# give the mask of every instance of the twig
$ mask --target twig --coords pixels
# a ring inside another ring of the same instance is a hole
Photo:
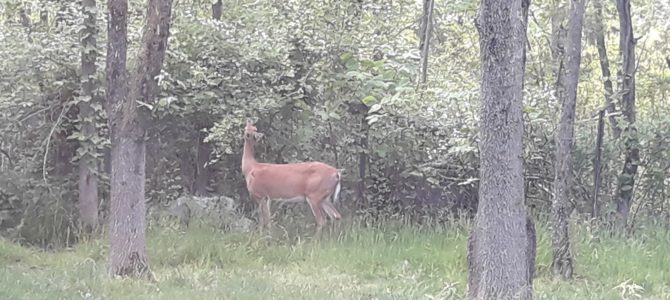
[[[337,145],[336,145],[333,131],[332,126],[332,122],[328,121],[328,126],[330,137],[329,141],[330,141],[333,153],[335,157],[335,164],[338,169],[339,167],[339,158],[337,150]]]
[[[58,118],[52,127],[46,141],[45,152],[43,158],[42,173],[44,182],[48,185],[46,174],[47,173],[46,168],[47,161],[49,150],[50,141],[53,134],[57,126],[59,125],[66,110],[69,106],[68,104],[64,104]]]
[[[17,122],[22,124],[25,121],[33,116],[45,111],[53,108],[55,106],[53,105],[38,110],[30,113],[27,115],[18,120],[17,121]]]
[[[405,31],[410,29],[416,24],[421,21],[422,17],[418,17],[418,18],[405,26],[401,28],[396,32],[395,33],[391,33],[389,41],[390,39],[394,39],[396,38]]]
[[[13,162],[11,157],[8,152],[2,149],[0,149],[0,153],[4,154],[7,157],[10,168],[11,167],[13,166]]]

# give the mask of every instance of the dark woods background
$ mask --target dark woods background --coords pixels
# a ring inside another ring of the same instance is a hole
[[[160,95],[151,106],[152,118],[148,130],[146,200],[151,210],[166,207],[182,195],[224,195],[235,198],[243,211],[252,214],[240,168],[243,121],[250,116],[265,135],[256,152],[260,161],[280,163],[319,160],[344,169],[343,203],[347,215],[357,214],[372,222],[390,218],[408,218],[414,223],[441,222],[464,216],[472,217],[477,206],[479,86],[478,41],[473,21],[478,1],[425,1],[290,1],[281,5],[268,1],[244,2],[174,1],[168,53],[159,79]],[[91,92],[82,89],[81,49],[84,14],[77,1],[7,1],[2,6],[0,61],[0,229],[3,235],[41,246],[57,246],[73,241],[79,232],[78,183],[82,158],[93,163],[97,180],[101,225],[106,223],[109,206],[109,140],[104,102],[106,15],[99,2],[97,18],[89,22],[98,32],[97,41],[84,50],[98,54]],[[595,218],[605,225],[613,223],[620,192],[633,191],[631,210],[626,217],[629,230],[653,222],[668,223],[667,176],[670,166],[668,96],[668,33],[659,26],[669,18],[667,4],[645,1],[636,4],[635,31],[639,33],[637,79],[637,137],[627,140],[620,98],[618,47],[619,25],[615,4],[605,3],[602,8],[586,5],[580,86],[577,99],[573,164],[569,198],[578,219]],[[551,205],[556,130],[561,103],[555,97],[557,51],[553,39],[560,27],[562,7],[550,1],[535,1],[530,10],[524,102],[524,162],[526,202],[537,220],[547,220]],[[144,22],[145,1],[130,1],[128,66],[132,69]],[[634,185],[619,187],[627,142],[639,145],[640,157]],[[611,98],[615,109],[601,116],[602,149],[597,152],[599,113],[606,104],[600,50],[609,56]],[[82,131],[86,124],[96,130]]]

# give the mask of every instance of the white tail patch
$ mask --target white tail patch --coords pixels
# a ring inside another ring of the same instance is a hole
[[[333,197],[332,197],[334,205],[335,204],[337,204],[339,200],[339,196],[341,188],[341,175],[339,171],[337,174],[337,184],[335,190],[334,194],[333,192]]]

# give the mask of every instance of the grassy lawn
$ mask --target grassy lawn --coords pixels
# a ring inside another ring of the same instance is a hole
[[[92,240],[58,252],[48,252],[19,246],[6,240],[0,240],[0,299],[189,299],[193,300],[216,299],[460,299],[465,294],[467,274],[465,266],[467,231],[460,226],[438,229],[422,229],[389,225],[383,230],[348,224],[341,227],[339,232],[325,236],[320,240],[311,240],[311,230],[289,233],[276,228],[271,238],[255,234],[224,233],[204,226],[193,226],[187,229],[167,227],[149,230],[148,247],[150,262],[156,281],[113,278],[107,274],[107,239]],[[647,230],[630,240],[593,236],[585,226],[575,226],[573,241],[576,258],[576,279],[568,282],[553,281],[549,275],[550,253],[547,229],[539,226],[537,277],[535,281],[535,299],[670,299],[670,235],[662,230]]]

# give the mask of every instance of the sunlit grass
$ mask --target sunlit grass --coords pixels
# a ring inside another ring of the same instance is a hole
[[[81,243],[73,248],[52,253],[20,246],[0,239],[0,299],[397,299],[459,299],[465,294],[467,275],[466,258],[467,225],[449,225],[431,229],[394,223],[380,228],[365,227],[353,222],[346,222],[336,230],[315,240],[310,229],[282,230],[278,223],[271,235],[227,233],[205,226],[193,226],[187,229],[168,227],[155,228],[149,231],[148,248],[151,268],[156,281],[113,278],[107,272],[108,238],[96,239]],[[546,227],[538,226],[538,275],[534,282],[536,299],[615,299],[639,297],[643,299],[670,299],[670,235],[660,229],[648,229],[631,239],[605,237],[590,234],[586,226],[575,226],[573,240],[576,257],[576,278],[568,283],[551,279],[549,239]]]

